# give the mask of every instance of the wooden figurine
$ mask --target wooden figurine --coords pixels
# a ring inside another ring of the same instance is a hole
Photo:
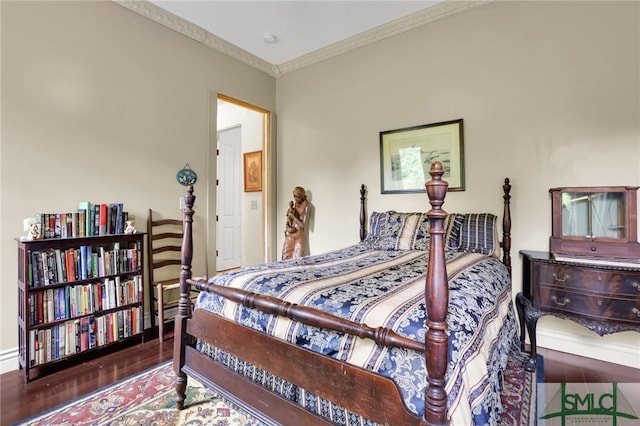
[[[296,186],[293,191],[293,196],[294,200],[289,202],[289,207],[286,214],[285,232],[285,239],[282,251],[282,260],[294,259],[305,256],[305,239],[304,234],[309,206],[304,187]]]

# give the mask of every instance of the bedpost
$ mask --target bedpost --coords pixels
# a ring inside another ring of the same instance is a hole
[[[191,278],[192,273],[191,271],[193,252],[192,224],[194,211],[192,210],[196,198],[193,194],[194,190],[193,185],[189,185],[187,189],[187,193],[184,197],[183,222],[183,238],[181,254],[180,291],[180,297],[178,305],[178,310],[174,324],[174,335],[173,368],[176,375],[175,388],[177,394],[176,399],[177,408],[180,410],[184,408],[186,385],[187,387],[187,375],[181,370],[185,363],[185,349],[187,336],[186,331],[187,320],[191,314],[190,285],[187,280]]]
[[[425,395],[425,419],[429,425],[447,425],[447,396],[444,388],[446,368],[448,361],[448,342],[446,318],[448,307],[448,285],[444,251],[444,222],[448,213],[442,209],[448,186],[447,182],[442,180],[443,168],[441,162],[434,162],[431,166],[430,174],[432,179],[425,184],[431,206],[427,214],[429,220],[430,246],[427,273],[425,287],[425,298],[427,315],[426,326],[428,327],[425,339],[425,358],[428,375],[428,383]]]
[[[509,178],[505,178],[503,188],[504,195],[503,196],[504,203],[503,220],[503,236],[502,240],[503,258],[503,263],[507,268],[510,276],[512,271],[511,258],[510,252],[511,248],[511,231],[510,196],[511,185],[510,184]]]
[[[360,219],[359,217],[360,223],[360,242],[364,241],[367,233],[366,224],[366,211],[365,207],[366,203],[365,201],[366,189],[363,183],[360,188]]]

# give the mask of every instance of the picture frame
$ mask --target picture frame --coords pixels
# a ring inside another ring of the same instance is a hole
[[[443,164],[444,170],[443,180],[449,182],[448,191],[464,191],[464,154],[463,119],[453,120],[380,132],[381,190],[382,194],[426,192],[425,183],[431,179],[429,172],[432,162],[439,161]]]
[[[244,184],[244,192],[257,192],[262,191],[263,168],[262,163],[262,151],[251,152],[243,153],[243,162]]]

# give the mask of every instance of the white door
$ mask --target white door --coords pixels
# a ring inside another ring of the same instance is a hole
[[[217,168],[218,184],[217,189],[216,270],[220,271],[240,267],[242,262],[241,240],[242,206],[242,179],[241,146],[241,126],[236,126],[218,132],[218,155]]]

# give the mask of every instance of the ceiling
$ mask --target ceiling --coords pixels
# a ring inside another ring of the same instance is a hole
[[[272,64],[281,64],[314,51],[436,4],[438,1],[269,1],[169,0],[150,0],[156,5],[202,28]],[[265,35],[272,35],[274,40],[270,43],[265,41]]]
[[[322,0],[257,1],[239,0],[156,0],[142,1],[112,0],[117,3],[214,48],[277,77],[285,73],[390,36],[399,34],[425,24],[486,2],[486,0],[432,0],[428,1],[416,0],[344,0],[340,1]]]

